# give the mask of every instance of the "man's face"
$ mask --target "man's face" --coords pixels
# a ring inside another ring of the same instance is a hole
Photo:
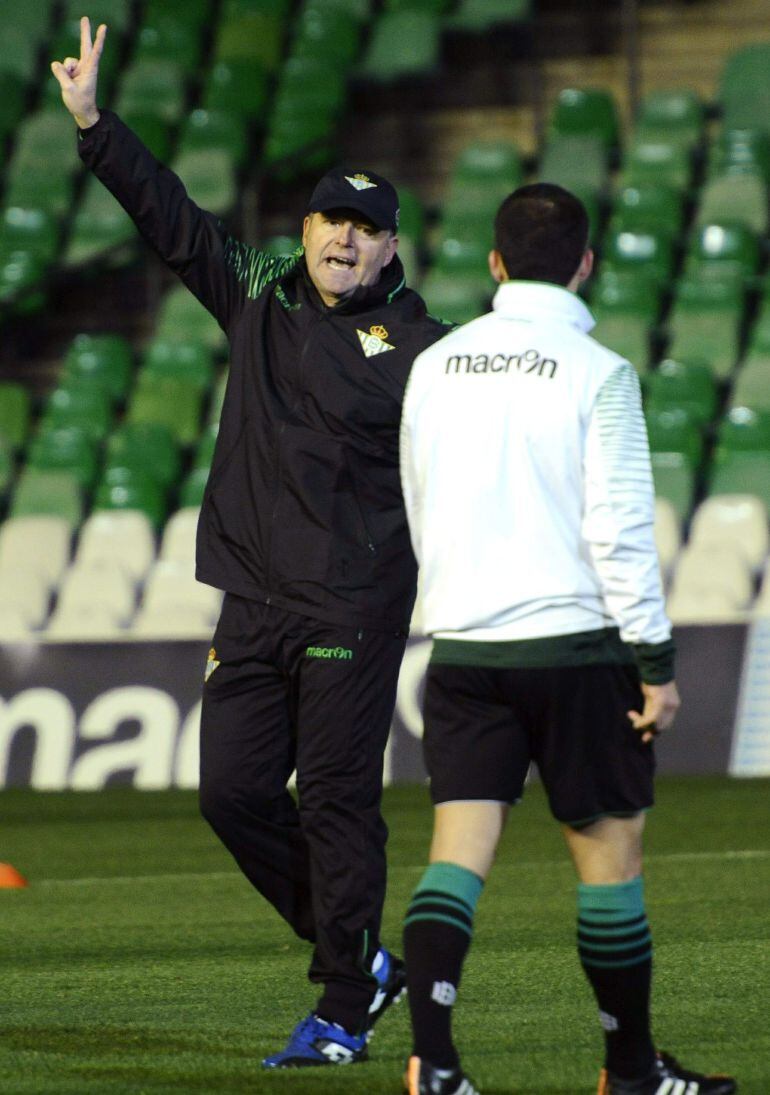
[[[355,210],[341,209],[321,213],[313,212],[304,219],[302,240],[309,275],[325,304],[330,307],[348,298],[361,286],[368,286],[376,283],[383,268],[392,260],[397,248],[398,239],[386,230],[378,228]]]

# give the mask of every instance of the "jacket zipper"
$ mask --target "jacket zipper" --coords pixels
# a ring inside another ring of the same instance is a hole
[[[267,549],[267,594],[265,603],[270,606],[272,599],[271,588],[272,584],[273,564],[272,548],[273,530],[277,516],[281,494],[282,446],[282,439],[285,432],[286,422],[282,421],[277,433],[277,449],[274,472],[275,480],[275,489],[269,527],[269,535]],[[317,326],[325,317],[321,314],[314,313],[313,321],[309,326],[299,357],[295,399],[291,406],[290,410],[295,410],[299,404],[303,391],[304,364],[307,357],[311,341],[311,335]]]
[[[358,488],[348,456],[347,450],[343,447],[343,457],[351,483],[353,497],[364,534],[368,551],[373,555],[377,555],[377,549],[373,541],[366,519]]]

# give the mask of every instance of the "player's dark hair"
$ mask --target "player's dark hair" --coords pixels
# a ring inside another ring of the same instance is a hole
[[[495,217],[495,247],[503,259],[510,280],[527,280],[548,282],[566,286],[575,274],[588,244],[589,220],[585,205],[574,195],[556,184],[536,183],[518,188],[503,201]]]

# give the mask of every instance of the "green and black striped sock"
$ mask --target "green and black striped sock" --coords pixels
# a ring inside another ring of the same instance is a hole
[[[580,884],[578,888],[578,950],[583,969],[591,984],[599,1006],[601,1022],[605,1032],[607,1069],[621,1078],[635,1078],[648,1074],[654,1061],[655,1053],[651,1038],[649,1010],[652,966],[652,942],[645,911],[642,878],[638,877],[629,882],[610,885]]]
[[[405,917],[404,940],[408,994],[414,1037],[413,1053],[439,1068],[455,1068],[459,1062],[452,1040],[451,1018],[465,956],[470,945],[475,908],[483,887],[483,880],[471,871],[452,863],[433,863],[427,868],[413,895]]]

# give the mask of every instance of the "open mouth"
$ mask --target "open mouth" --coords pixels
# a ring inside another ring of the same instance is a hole
[[[344,270],[353,268],[356,264],[354,260],[342,257],[332,256],[326,259],[326,262],[334,269]]]

